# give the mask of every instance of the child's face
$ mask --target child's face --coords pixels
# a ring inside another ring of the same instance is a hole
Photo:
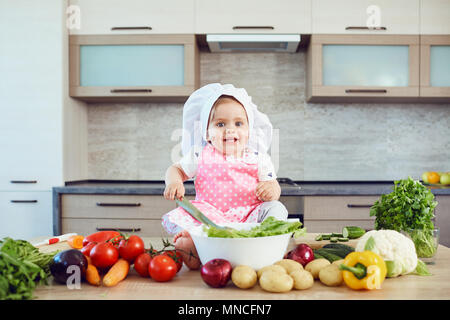
[[[242,153],[246,146],[248,141],[249,129],[247,117],[244,107],[237,101],[231,98],[220,98],[216,104],[213,116],[208,126],[208,139],[216,149],[226,155],[242,156]]]

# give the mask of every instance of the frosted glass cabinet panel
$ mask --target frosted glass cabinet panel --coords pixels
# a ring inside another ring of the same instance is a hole
[[[419,35],[317,35],[313,34],[307,52],[307,75],[306,94],[308,102],[361,102],[374,101],[387,102],[412,100],[419,97]]]
[[[80,48],[80,86],[87,86],[180,86],[184,85],[184,45],[82,45]]]
[[[198,49],[196,44],[195,35],[138,35],[71,35],[69,54],[70,96],[87,101],[168,101],[181,102],[186,100],[189,95],[199,87],[199,68]]]
[[[433,44],[430,48],[430,86],[435,87],[450,87],[450,45],[445,46],[439,45],[439,46]]]
[[[323,45],[323,85],[328,86],[346,85],[355,86],[408,86],[409,74],[409,46],[400,46],[366,45]]]
[[[434,101],[441,101],[446,102],[450,97],[450,35],[422,35],[420,38],[420,51],[421,49],[420,58],[421,58],[420,65],[421,78],[420,81],[420,97],[425,100]]]

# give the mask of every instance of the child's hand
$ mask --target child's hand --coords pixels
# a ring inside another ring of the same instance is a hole
[[[256,195],[260,201],[269,201],[278,200],[280,196],[281,192],[281,189],[279,185],[277,180],[271,180],[269,181],[263,181],[259,182],[256,188]]]
[[[185,190],[184,185],[182,182],[176,182],[170,184],[166,186],[164,193],[164,198],[168,200],[175,200],[175,198],[179,199],[183,198],[185,194]]]

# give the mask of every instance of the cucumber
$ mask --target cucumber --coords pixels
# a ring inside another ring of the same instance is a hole
[[[331,244],[327,244],[322,247],[324,249],[335,249],[341,251],[343,256],[345,256],[352,252],[353,252],[356,250],[352,247],[344,244],[334,243],[329,243]]]
[[[338,240],[340,242],[348,242],[349,240],[349,238],[341,237],[339,237]]]
[[[342,237],[343,237],[343,234],[341,233],[333,233],[332,232],[331,237],[339,237],[337,238]]]
[[[313,249],[314,254],[314,258],[317,259],[325,258],[323,256],[319,254],[314,250]]]
[[[360,227],[356,226],[345,226],[342,231],[342,235],[344,238],[355,239],[359,238],[360,237],[365,234],[365,230]]]
[[[324,249],[316,249],[315,254],[318,253],[318,255],[322,256],[326,259],[330,261],[331,263],[335,261],[343,259],[344,258],[340,256],[335,254],[328,250]]]
[[[331,234],[322,234],[322,240],[330,240],[331,236]]]
[[[315,241],[321,241],[322,240],[322,236],[320,233],[317,237],[316,235]]]
[[[334,243],[338,242],[338,238],[336,237],[331,237],[330,240],[330,242]]]

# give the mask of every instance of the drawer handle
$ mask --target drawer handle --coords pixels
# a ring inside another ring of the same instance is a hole
[[[272,30],[276,29],[272,26],[233,26],[232,28],[233,30],[252,29],[266,29]]]
[[[151,93],[152,91],[152,89],[111,89],[110,92],[113,93]]]
[[[387,93],[387,90],[385,89],[347,89],[346,88],[345,93]]]
[[[36,203],[39,201],[37,200],[11,200],[11,203]]]
[[[141,203],[103,203],[99,202],[101,203],[96,203],[97,206],[110,207],[137,207],[141,206]]]
[[[368,204],[347,204],[347,207],[350,208],[370,208],[374,205]]]
[[[388,29],[385,27],[376,27],[358,26],[349,26],[344,29],[346,30],[366,30],[383,31]]]
[[[133,27],[113,27],[112,26],[111,31],[130,30],[152,30],[152,27],[146,26],[137,26]]]
[[[108,228],[96,227],[96,230],[99,231],[109,231],[113,230],[113,231],[130,232],[140,232],[141,230],[141,228]]]
[[[17,184],[34,184],[38,182],[35,180],[11,180],[10,183]]]

